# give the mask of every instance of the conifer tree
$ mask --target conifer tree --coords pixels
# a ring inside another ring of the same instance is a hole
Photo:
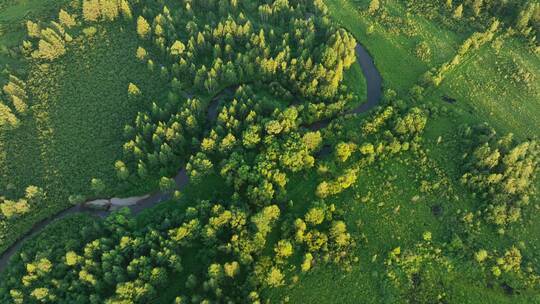
[[[380,1],[378,0],[371,0],[368,10],[370,14],[374,14],[375,12],[379,10],[380,6]]]
[[[481,9],[483,4],[483,0],[474,0],[473,4],[472,2],[472,7],[474,15],[478,17],[479,15],[480,17]]]
[[[185,46],[182,42],[177,40],[171,47],[170,51],[172,56],[177,56],[181,55],[184,51],[185,50]]]
[[[147,51],[142,47],[138,47],[136,52],[136,56],[140,61],[141,59],[141,61],[146,59],[147,55]]]
[[[117,177],[121,180],[127,180],[127,179],[129,176],[129,171],[125,163],[119,160],[115,164],[115,168],[117,173]]]
[[[25,88],[26,84],[23,81],[12,75],[10,75],[9,80],[10,80],[3,88],[4,93],[10,98],[13,105],[17,112],[22,114],[25,113],[28,107],[26,103],[27,97]]]
[[[31,22],[33,21],[28,20],[26,24],[28,36],[32,38],[39,38],[41,33],[41,31],[40,27],[37,23]]]
[[[137,20],[137,32],[141,38],[145,39],[148,38],[151,29],[150,25],[144,17],[140,16],[139,16]]]
[[[124,17],[125,18],[129,20],[131,20],[133,17],[131,8],[128,1],[126,0],[121,0],[120,5],[120,11]]]
[[[12,113],[11,109],[0,100],[0,129],[8,127],[16,127],[19,123],[19,121],[17,117]]]
[[[128,88],[128,95],[131,97],[137,97],[141,95],[141,91],[140,90],[135,84],[131,83],[129,83]]]
[[[521,31],[525,30],[525,29],[528,25],[534,13],[538,8],[538,4],[534,3],[530,3],[530,4],[526,6],[523,10],[521,10],[518,16],[516,23],[516,27]]]
[[[83,16],[84,20],[91,22],[93,22],[98,21],[101,16],[101,12],[99,0],[83,0]]]
[[[59,18],[60,24],[68,28],[70,28],[76,25],[76,21],[74,17],[67,12],[62,9],[61,9],[59,13]]]
[[[110,21],[114,20],[118,17],[119,13],[119,4],[117,0],[100,0],[100,10],[102,17],[106,20]]]
[[[45,59],[51,61],[65,54],[66,50],[64,40],[57,32],[50,28],[41,31],[41,39],[38,44],[38,51],[34,53],[34,57]]]
[[[463,4],[461,4],[454,10],[453,17],[455,19],[461,19],[463,14]]]

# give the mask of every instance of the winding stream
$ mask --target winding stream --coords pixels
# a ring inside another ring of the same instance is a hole
[[[374,63],[373,59],[362,45],[358,44],[356,48],[357,63],[359,63],[367,83],[367,101],[359,106],[346,113],[362,113],[372,109],[379,103],[382,93],[382,78]],[[5,269],[10,259],[20,248],[25,241],[41,232],[47,225],[53,221],[60,219],[72,214],[80,213],[84,213],[103,218],[110,214],[113,210],[96,210],[90,209],[83,204],[80,204],[67,209],[55,215],[36,224],[27,234],[22,237],[3,253],[0,259],[0,273]],[[169,199],[169,194],[158,191],[143,198],[135,202],[135,204],[127,206],[131,211],[135,215],[146,209],[154,206]],[[185,166],[180,170],[178,174],[174,179],[178,188],[181,189],[187,185],[189,180]],[[218,94],[213,100],[208,109],[207,117],[212,121],[217,115],[217,105],[222,94]],[[318,130],[328,125],[329,121],[321,121],[308,127],[313,130]]]

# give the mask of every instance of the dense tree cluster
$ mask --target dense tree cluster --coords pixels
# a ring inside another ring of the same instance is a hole
[[[28,95],[26,91],[26,83],[22,80],[13,75],[9,75],[9,81],[3,86],[2,91],[6,99],[9,100],[9,103],[4,102],[0,96],[0,129],[10,127],[16,127],[19,123],[18,115],[24,115],[28,108]]]
[[[2,129],[10,127],[15,127],[19,124],[19,120],[15,114],[14,114],[12,109],[8,106],[1,100],[0,101],[0,129]]]
[[[334,27],[325,14],[326,7],[320,2],[306,4],[300,1],[279,1],[258,6],[226,1],[204,3],[185,3],[174,11],[162,4],[143,4],[141,9],[143,14],[137,18],[137,30],[142,41],[136,56],[154,70],[158,70],[171,84],[167,100],[153,101],[149,109],[138,114],[134,126],[126,126],[127,142],[124,147],[126,157],[122,161],[122,176],[129,180],[171,175],[180,167],[183,155],[197,149],[199,138],[204,135],[199,152],[194,153],[188,166],[191,177],[196,180],[215,169],[234,185],[237,193],[245,193],[239,189],[245,189],[252,200],[270,201],[276,188],[284,188],[286,183],[285,172],[267,167],[273,162],[293,172],[313,166],[313,157],[298,139],[302,134],[287,134],[298,127],[301,119],[311,122],[334,114],[342,110],[353,97],[342,84],[343,73],[355,60],[354,47],[356,43],[353,37],[345,31]],[[310,102],[308,107],[294,107],[273,113],[270,105],[259,102],[260,96],[254,96],[247,84],[256,82],[257,90],[264,89],[279,99],[286,97],[288,104],[299,104],[308,98]],[[231,108],[223,110],[218,114],[217,126],[208,134],[203,126],[209,123],[205,108],[218,102],[222,95],[242,84],[233,97]],[[254,173],[249,173],[244,165],[239,178],[231,176],[243,162],[239,159],[245,150],[260,151],[271,147],[272,151],[264,152],[256,159],[249,161]],[[216,96],[212,99],[194,98],[192,94]],[[284,155],[279,159],[262,159],[276,153]],[[276,137],[285,139],[278,146],[271,142]],[[216,160],[230,159],[227,165]],[[248,178],[246,174],[265,178]],[[291,152],[280,153],[286,149]]]
[[[181,165],[181,156],[185,154],[192,141],[200,132],[200,125],[204,120],[202,103],[196,98],[181,101],[172,92],[164,103],[152,102],[150,111],[138,113],[133,126],[127,125],[124,134],[129,139],[124,145],[124,159],[121,163],[122,179],[136,179],[145,180],[152,176],[160,176],[173,175]]]
[[[411,149],[417,151],[419,147],[419,143],[428,120],[428,110],[424,108],[415,107],[400,109],[394,106],[388,106],[380,109],[369,118],[364,121],[361,128],[362,131],[360,135],[351,135],[356,140],[359,147],[358,152],[365,156],[378,156],[383,157],[388,154],[394,154]]]
[[[11,102],[13,107],[17,113],[23,114],[27,111],[28,107],[28,97],[26,91],[26,83],[22,80],[13,75],[10,75],[8,83],[3,86],[3,91],[5,95]]]
[[[355,261],[352,248],[356,245],[335,205],[318,202],[303,215],[291,216],[287,202],[287,188],[290,177],[306,173],[315,166],[316,154],[322,146],[323,137],[320,131],[310,131],[308,124],[342,111],[355,97],[343,83],[344,71],[354,63],[356,41],[351,35],[331,22],[321,1],[269,1],[258,5],[225,0],[170,3],[172,10],[162,2],[138,1],[127,11],[127,1],[102,1],[84,0],[82,7],[82,21],[64,11],[60,12],[60,23],[53,24],[46,34],[37,23],[28,23],[29,36],[51,46],[35,51],[35,58],[53,60],[65,52],[67,34],[80,22],[84,24],[114,20],[122,13],[134,25],[141,44],[133,56],[170,83],[163,99],[152,100],[134,83],[126,84],[127,95],[134,102],[146,102],[132,124],[125,127],[124,157],[114,163],[118,180],[133,184],[157,181],[164,192],[174,192],[176,184],[173,178],[184,161],[191,181],[198,184],[210,176],[217,176],[231,187],[231,196],[223,202],[194,201],[185,209],[163,214],[141,228],[123,211],[110,216],[84,244],[63,248],[60,243],[46,255],[22,255],[0,288],[0,300],[20,302],[145,303],[159,296],[157,291],[165,287],[174,288],[177,303],[192,302],[260,302],[259,293],[262,288],[281,286],[291,279],[285,274],[296,268],[307,271],[317,263],[331,262],[348,266]],[[96,195],[102,195],[109,186],[96,177],[90,184]],[[351,170],[346,182],[340,179],[338,188],[346,188],[356,181],[356,170]],[[171,286],[171,278],[181,278],[182,286]],[[350,152],[343,152],[343,161],[358,147],[351,143]],[[82,32],[86,35],[93,35],[89,27]]]
[[[132,18],[132,13],[130,5],[128,0],[82,0],[82,15],[85,21],[91,22],[102,21],[113,21],[121,15],[125,18],[130,19]]]
[[[294,223],[294,243],[303,248],[302,252],[305,252],[301,267],[303,272],[309,270],[314,262],[321,259],[326,262],[330,261],[339,264],[343,264],[349,267],[357,258],[352,254],[352,250],[355,246],[355,241],[349,233],[345,222],[339,219],[342,215],[333,204],[329,205],[322,203],[317,203],[307,211],[303,218],[297,218]]]
[[[32,58],[44,60],[48,61],[52,61],[66,54],[67,48],[67,44],[73,40],[73,35],[77,35],[80,30],[77,26],[80,22],[76,19],[78,14],[71,14],[63,9],[59,11],[58,21],[52,21],[48,24],[41,24],[28,20],[26,26],[29,39],[23,43],[23,51],[27,54],[31,54]],[[116,19],[121,15],[128,20],[132,18],[131,6],[127,0],[82,0],[82,14],[83,20],[87,22],[112,21]],[[82,32],[88,32],[90,28],[86,28]]]
[[[3,231],[0,235],[0,242],[6,241],[4,231],[10,232],[14,222],[21,219],[21,217],[42,206],[40,206],[44,201],[46,194],[43,189],[35,186],[28,186],[25,191],[24,196],[14,199],[7,198],[3,196],[0,196],[0,231]]]
[[[70,42],[73,38],[65,29],[64,24],[70,25],[70,21],[66,21],[66,15],[60,14],[65,19],[59,23],[55,21],[50,22],[50,27],[42,28],[41,24],[38,24],[28,20],[27,25],[28,36],[32,39],[23,43],[24,52],[30,54],[33,58],[51,61],[65,54],[66,52],[66,42]],[[37,49],[33,51],[35,43],[37,43]]]
[[[464,173],[461,181],[468,186],[476,193],[480,195],[485,204],[486,220],[499,226],[503,227],[509,224],[520,220],[522,208],[528,205],[534,186],[536,173],[538,169],[540,150],[538,143],[534,140],[517,142],[511,134],[499,137],[493,129],[485,125],[480,126],[464,128],[463,135],[469,138],[470,148],[463,167]]]
[[[0,288],[0,300],[18,303],[54,303],[60,301],[83,303],[144,303],[156,297],[159,289],[170,285],[169,279],[180,276],[185,278],[185,285],[173,287],[181,294],[177,298],[196,302],[213,301],[257,302],[259,289],[264,286],[279,286],[285,282],[284,272],[295,256],[303,257],[302,270],[307,272],[316,261],[342,263],[353,261],[350,252],[354,242],[334,206],[318,205],[307,212],[303,219],[298,219],[293,223],[283,223],[284,238],[274,243],[269,235],[280,221],[281,213],[279,206],[269,205],[254,213],[238,207],[226,207],[222,204],[199,201],[195,206],[162,215],[143,228],[137,226],[125,209],[112,215],[95,230],[89,240],[77,249],[61,243],[54,244],[46,257],[21,255],[20,267],[10,268],[9,279],[2,281]],[[271,252],[265,248],[275,248]]]
[[[320,263],[334,263],[349,270],[355,262],[356,239],[349,233],[341,203],[332,204],[340,194],[349,195],[366,164],[411,150],[423,167],[429,157],[421,147],[421,136],[433,111],[427,106],[409,106],[391,97],[386,105],[360,123],[349,114],[320,131],[316,123],[343,111],[355,97],[343,83],[344,73],[355,61],[355,38],[329,20],[323,1],[286,0],[246,1],[229,0],[174,1],[83,0],[80,14],[60,10],[57,23],[27,23],[29,39],[22,48],[37,62],[53,61],[67,53],[74,35],[94,36],[99,28],[97,22],[111,22],[122,16],[139,38],[137,50],[131,55],[168,84],[161,98],[151,98],[137,81],[127,81],[121,92],[143,108],[124,129],[123,157],[113,162],[117,179],[126,186],[159,185],[160,195],[175,193],[172,198],[180,198],[177,183],[186,171],[195,188],[211,180],[224,187],[210,199],[185,198],[182,205],[171,202],[143,218],[133,219],[126,208],[73,232],[67,242],[46,240],[47,248],[37,240],[16,255],[0,284],[0,302],[31,303],[150,303],[157,299],[177,303],[262,303],[261,290],[294,284],[297,271],[307,272]],[[502,251],[474,248],[465,252],[459,237],[441,247],[431,243],[432,233],[424,232],[422,244],[402,251],[400,246],[391,251],[384,263],[390,290],[383,290],[386,302],[423,303],[446,303],[450,275],[461,279],[459,265],[449,252],[467,261],[481,265],[472,282],[487,277],[516,289],[538,286],[540,279],[519,246],[505,247]],[[538,162],[538,144],[533,140],[517,144],[511,136],[497,137],[490,128],[466,128],[462,135],[471,139],[465,159],[462,181],[485,202],[485,219],[501,227],[518,220],[532,193]],[[479,29],[459,47],[456,57],[425,75],[426,83],[439,85],[447,72],[460,63],[471,49],[492,41],[501,23],[484,17],[494,6],[515,7],[501,1],[473,0],[448,2],[442,6],[453,24],[472,16],[489,25],[485,31]],[[0,126],[17,125],[17,117],[28,110],[26,83],[13,76],[3,89],[7,103],[0,103]],[[14,201],[0,196],[0,226],[6,230],[10,220],[20,218],[42,199],[44,191],[31,185],[23,198]],[[537,20],[538,5],[521,6],[516,18],[516,29],[529,36]],[[296,181],[314,178],[299,207],[290,194]],[[367,12],[398,24],[403,21],[386,16],[385,1],[371,0]],[[113,186],[93,177],[88,186],[96,196],[105,196]],[[420,194],[435,194],[444,183],[421,180]],[[427,63],[432,55],[428,44],[419,42],[415,54]],[[413,98],[422,95],[424,89],[416,85],[411,91]],[[474,213],[464,213],[462,223],[471,224]],[[74,194],[69,201],[80,204],[86,197]],[[186,170],[174,178],[184,162]],[[421,6],[416,0],[407,4]]]
[[[328,160],[319,164],[318,171],[322,178],[315,191],[318,198],[326,198],[337,195],[348,189],[356,182],[360,171],[367,165],[378,159],[383,159],[401,152],[411,150],[420,154],[420,143],[422,134],[427,122],[427,110],[416,107],[400,109],[390,106],[380,109],[362,122],[361,132],[344,132],[344,122],[332,123],[324,132],[328,142],[335,147],[332,161]],[[336,163],[341,165],[338,165],[344,169],[336,170]]]
[[[145,234],[131,235],[135,223],[123,213],[118,213],[107,220],[99,230],[103,237],[91,241],[80,248],[80,252],[71,251],[63,252],[61,246],[56,246],[54,253],[44,257],[26,261],[25,271],[20,272],[24,275],[17,279],[13,278],[2,283],[8,286],[16,286],[3,295],[3,301],[18,303],[38,302],[43,303],[53,303],[60,301],[83,303],[104,303],[105,298],[109,296],[109,303],[121,303],[129,300],[142,302],[156,292],[155,288],[164,283],[167,273],[180,270],[180,260],[165,246],[163,237],[154,230],[150,230]]]
[[[187,167],[191,177],[197,179],[212,172],[216,172],[228,182],[235,191],[234,197],[239,198],[244,197],[255,205],[266,205],[276,198],[283,198],[288,179],[287,174],[299,172],[313,167],[315,160],[313,154],[319,145],[315,142],[309,146],[303,138],[309,134],[303,135],[299,128],[298,111],[297,107],[281,108],[275,108],[259,95],[254,93],[251,86],[240,86],[234,94],[232,102],[227,102],[228,106],[223,107],[217,118],[216,125],[201,142],[201,151],[192,157]]]
[[[17,200],[9,200],[4,197],[0,197],[0,213],[3,217],[2,221],[8,220],[17,216],[27,213],[31,207],[37,205],[43,199],[44,195],[43,190],[35,186],[28,186],[26,190],[24,197]]]

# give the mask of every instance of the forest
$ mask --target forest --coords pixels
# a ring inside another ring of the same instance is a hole
[[[508,303],[540,303],[540,210],[538,169],[540,160],[540,46],[536,38],[540,28],[540,3],[528,0],[313,0],[64,0],[0,0],[0,303]]]

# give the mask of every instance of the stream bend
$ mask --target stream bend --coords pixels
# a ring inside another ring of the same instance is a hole
[[[348,111],[347,113],[363,113],[370,110],[379,104],[382,94],[382,78],[374,63],[373,59],[367,51],[360,43],[355,47],[357,62],[361,68],[367,84],[367,101],[359,106]],[[0,262],[0,273],[5,269],[10,259],[21,247],[25,241],[41,232],[49,223],[63,218],[71,214],[84,213],[103,218],[110,214],[112,210],[94,210],[87,208],[84,204],[80,204],[67,209],[38,223],[27,233],[17,241],[1,255]],[[154,206],[169,199],[170,195],[159,191],[152,194],[146,195],[141,197],[132,205],[127,206],[131,211],[135,215],[146,209]],[[185,166],[180,170],[178,174],[174,179],[178,188],[181,189],[187,185],[189,180]],[[207,116],[217,116],[217,107],[221,94],[217,94],[209,106]],[[325,127],[329,122],[328,121],[314,124],[308,127],[313,130],[317,130]]]

